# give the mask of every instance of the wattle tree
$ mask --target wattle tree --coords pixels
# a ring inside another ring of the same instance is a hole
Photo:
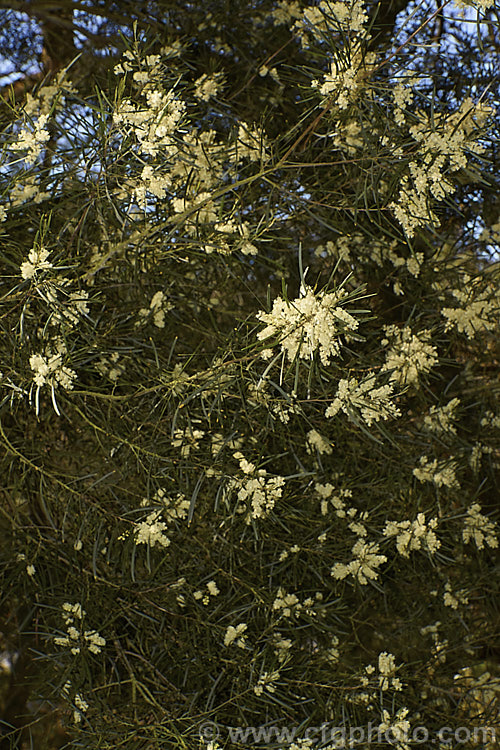
[[[172,748],[180,750],[257,747],[493,747],[499,718],[498,607],[499,332],[500,175],[498,62],[500,14],[494,0],[411,2],[256,0],[252,2],[33,3],[2,3],[0,128],[1,377],[0,382],[0,578],[0,747]]]

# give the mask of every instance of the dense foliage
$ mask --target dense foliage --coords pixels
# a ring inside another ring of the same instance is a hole
[[[493,0],[454,3],[270,0],[228,3],[216,0],[201,4],[65,3],[52,17],[42,3],[3,11],[2,52],[22,77],[2,90],[0,163],[1,333],[0,427],[1,610],[0,704],[4,747],[172,748],[313,747],[362,747],[493,747],[499,708],[497,535],[500,412],[498,407],[500,210],[498,176],[500,16]],[[55,44],[58,22],[69,30],[62,45]]]

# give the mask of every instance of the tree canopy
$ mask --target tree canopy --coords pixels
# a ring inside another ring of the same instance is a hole
[[[42,2],[0,2],[0,250],[1,254],[0,501],[1,514],[0,748],[222,748],[399,747],[493,747],[499,712],[497,533],[499,448],[499,79],[500,13],[495,1],[266,0],[250,2]]]

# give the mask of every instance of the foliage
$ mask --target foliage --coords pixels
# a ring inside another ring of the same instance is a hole
[[[6,691],[26,687],[21,709],[2,688],[4,738],[13,747],[192,748],[249,746],[237,727],[294,727],[299,747],[307,747],[307,727],[376,727],[387,733],[379,747],[412,747],[411,728],[492,727],[498,722],[498,665],[493,623],[498,622],[496,536],[499,454],[498,368],[500,206],[498,202],[498,79],[491,79],[489,64],[500,44],[498,11],[486,0],[466,4],[323,2],[216,2],[196,6],[151,4],[128,32],[115,6],[101,6],[114,41],[44,69],[29,91],[4,94],[1,150],[2,370],[0,389],[3,663]],[[265,738],[265,747],[284,747],[278,732]],[[93,28],[82,6],[79,25]]]

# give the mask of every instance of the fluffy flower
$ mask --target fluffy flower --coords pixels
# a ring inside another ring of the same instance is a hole
[[[385,330],[388,338],[382,341],[382,345],[387,345],[390,341],[392,345],[386,356],[386,361],[381,371],[390,371],[390,380],[394,381],[400,385],[418,384],[419,378],[422,374],[427,373],[437,361],[437,349],[429,343],[431,332],[427,330],[420,331],[417,336],[407,327],[400,329],[396,326],[388,326]]]
[[[223,84],[223,77],[220,73],[211,75],[204,74],[195,81],[195,90],[194,95],[197,99],[208,102],[211,97],[216,97]]]
[[[498,548],[498,541],[495,530],[495,524],[481,513],[481,507],[478,503],[474,503],[470,507],[467,512],[463,530],[463,538],[464,544],[474,540],[478,549],[483,549],[485,544],[491,548]]]
[[[247,625],[244,623],[239,623],[236,627],[232,626],[229,626],[226,631],[224,638],[224,644],[226,647],[234,644],[243,649],[245,646],[246,637],[242,635],[247,629]]]
[[[336,292],[315,294],[311,288],[306,286],[301,288],[300,296],[291,302],[278,298],[274,301],[271,313],[259,312],[257,318],[268,325],[258,333],[258,340],[264,340],[277,336],[282,349],[291,361],[296,357],[311,358],[318,349],[323,365],[328,365],[331,358],[338,355],[340,351],[340,336],[358,328],[359,322],[340,305],[348,293],[341,289]]]
[[[37,121],[32,130],[22,129],[16,141],[10,145],[10,149],[14,151],[27,151],[26,162],[32,163],[36,161],[42,150],[45,143],[50,140],[50,133],[46,127],[49,116],[46,114],[40,114]]]
[[[53,639],[55,644],[64,647],[69,647],[72,654],[76,655],[80,653],[82,648],[85,648],[92,653],[99,654],[106,644],[106,640],[95,630],[81,630],[82,622],[86,614],[80,603],[73,604],[66,602],[62,606],[67,635]]]
[[[147,516],[146,520],[136,524],[135,531],[135,539],[136,545],[143,544],[147,544],[151,547],[155,547],[157,543],[161,546],[166,547],[170,545],[170,540],[164,533],[168,527],[166,523],[159,520],[162,512],[156,511]]]
[[[37,272],[51,268],[53,264],[46,260],[50,252],[42,248],[32,248],[29,253],[28,257],[28,261],[23,262],[20,267],[22,278],[26,280],[30,280],[35,276]]]
[[[332,417],[342,410],[354,423],[360,419],[370,426],[374,421],[385,420],[391,417],[400,417],[400,410],[389,400],[393,393],[393,386],[389,384],[377,387],[375,375],[372,375],[360,383],[356,378],[342,379],[339,383],[335,399],[325,412],[325,417]]]
[[[353,559],[349,564],[335,563],[331,570],[331,575],[337,579],[343,579],[350,575],[357,579],[360,584],[364,585],[368,583],[368,580],[375,580],[378,576],[378,567],[387,561],[387,556],[379,554],[379,546],[375,543],[367,543],[363,539],[359,539],[352,548]]]
[[[431,406],[428,414],[424,418],[424,425],[427,430],[437,433],[441,433],[456,434],[456,429],[453,423],[456,417],[455,412],[460,403],[460,399],[454,398],[442,407],[436,406]]]
[[[500,320],[500,307],[497,290],[494,286],[490,285],[479,291],[477,282],[473,281],[466,275],[463,282],[470,287],[467,292],[460,289],[452,289],[452,294],[461,304],[457,307],[442,307],[441,314],[446,320],[445,331],[455,328],[460,333],[464,333],[470,340],[478,334],[498,329]]]
[[[33,378],[36,385],[40,387],[47,385],[54,387],[59,385],[67,390],[73,389],[73,381],[76,377],[76,372],[62,364],[62,357],[64,352],[61,350],[54,354],[49,353],[45,355],[39,354],[34,354],[30,356],[30,367],[34,373]]]
[[[328,455],[332,453],[332,445],[327,439],[316,430],[312,429],[306,434],[306,449],[308,453],[312,453],[316,451],[321,455],[326,454]]]
[[[419,550],[423,547],[427,549],[431,554],[435,553],[441,545],[434,531],[438,522],[437,518],[433,518],[427,522],[423,513],[419,513],[414,521],[410,522],[409,520],[399,522],[393,521],[388,521],[383,532],[384,536],[389,537],[396,537],[396,546],[400,555],[407,558],[412,550]]]
[[[421,456],[419,463],[420,465],[413,470],[413,475],[421,482],[432,482],[438,487],[445,486],[451,488],[457,488],[460,486],[455,476],[456,466],[455,462],[439,462],[435,458],[432,462],[425,456]]]
[[[339,60],[332,61],[330,65],[330,72],[325,75],[321,85],[316,81],[311,82],[314,88],[319,87],[320,93],[324,96],[335,95],[335,105],[340,109],[346,109],[362,92],[371,69],[375,66],[376,54],[372,52],[364,54],[359,46],[352,55],[348,66],[343,66]]]

